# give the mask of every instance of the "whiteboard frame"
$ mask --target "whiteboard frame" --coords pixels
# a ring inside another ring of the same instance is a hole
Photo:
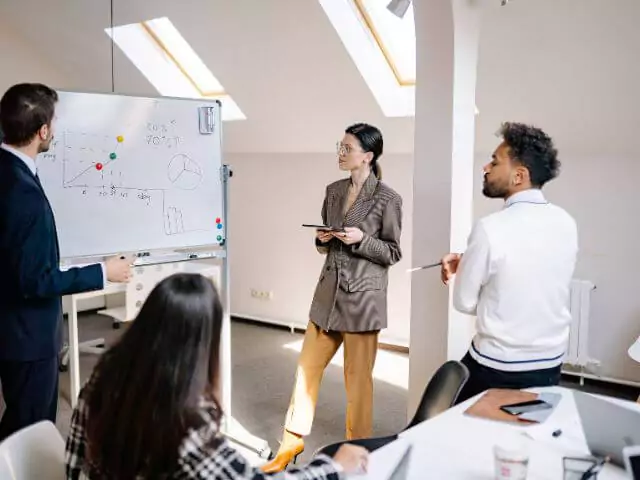
[[[78,90],[56,89],[56,93],[99,95],[137,99],[158,100],[174,100],[183,102],[204,103],[216,103],[220,112],[218,124],[220,139],[220,144],[221,176],[225,168],[223,151],[222,106],[222,102],[218,99],[214,99],[152,95],[138,95],[122,93],[87,90]],[[217,250],[200,254],[199,258],[193,258],[189,256],[194,254],[186,253],[182,260],[174,258],[173,261],[178,261],[193,260],[211,258],[223,258],[226,254],[224,246],[227,242],[228,230],[226,226],[227,221],[225,212],[226,206],[224,190],[223,184],[222,206],[224,221],[224,227],[225,237],[222,245],[214,243],[209,244],[191,245],[187,247],[183,247],[177,246],[158,249],[145,249],[132,252],[123,252],[132,254],[138,258],[151,255],[153,251],[157,253],[161,252],[191,249],[198,250],[210,247],[216,247]],[[119,251],[113,251],[111,252],[104,252],[81,256],[61,257],[62,261],[71,263],[90,263],[98,259],[118,255],[124,253]],[[165,262],[145,262],[144,265],[152,265],[162,263],[171,263],[167,261]]]

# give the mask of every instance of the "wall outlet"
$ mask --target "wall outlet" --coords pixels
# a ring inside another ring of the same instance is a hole
[[[255,289],[251,289],[251,296],[254,298],[262,300],[271,300],[273,297],[273,292],[271,291],[262,291]]]
[[[592,374],[599,376],[601,375],[601,363],[599,360],[595,359],[589,359],[587,362],[586,367],[587,371]]]

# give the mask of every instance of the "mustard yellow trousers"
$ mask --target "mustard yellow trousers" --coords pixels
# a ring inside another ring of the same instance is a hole
[[[346,440],[371,437],[372,433],[373,407],[373,372],[378,346],[379,331],[355,333],[323,331],[312,322],[308,323],[298,364],[293,392],[285,423],[286,430],[304,437],[310,433],[314,417],[320,385],[325,369],[342,344],[344,344],[344,374],[347,400],[346,421]]]

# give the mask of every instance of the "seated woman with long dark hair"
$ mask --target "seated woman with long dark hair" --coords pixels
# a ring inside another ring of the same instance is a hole
[[[259,480],[265,478],[293,480],[333,480],[366,468],[367,452],[362,448],[350,445],[343,447],[333,458],[318,456],[305,467],[273,475],[265,474],[250,465],[225,439],[219,429],[222,413],[216,394],[219,378],[220,342],[223,312],[217,292],[210,280],[196,274],[176,274],[160,282],[151,293],[136,319],[117,343],[101,357],[89,381],[82,390],[71,420],[71,428],[66,446],[66,470],[68,479],[184,479]]]

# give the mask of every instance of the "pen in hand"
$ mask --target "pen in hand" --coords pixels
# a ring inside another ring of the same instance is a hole
[[[428,269],[441,266],[442,264],[442,262],[438,262],[432,264],[416,267],[412,268],[407,270],[407,272],[412,272],[425,269]]]

